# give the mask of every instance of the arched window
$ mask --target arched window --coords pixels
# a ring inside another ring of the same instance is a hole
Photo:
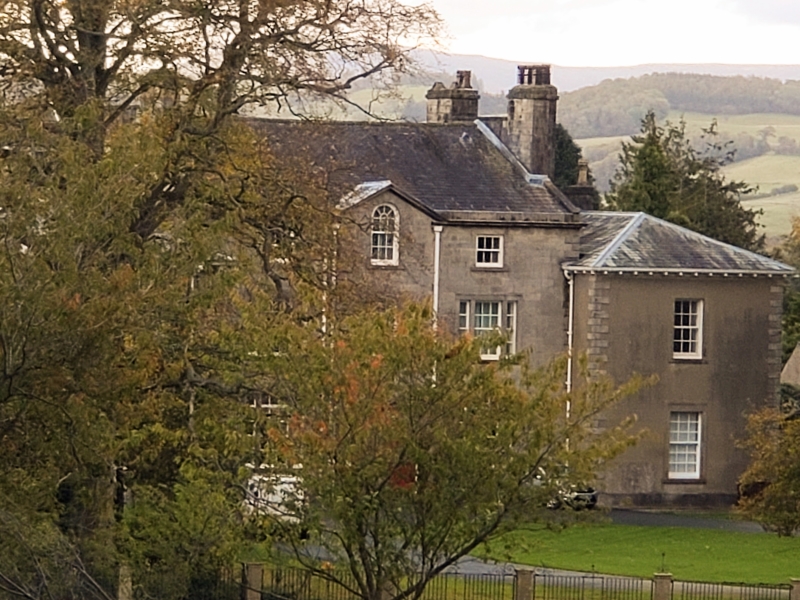
[[[398,216],[394,207],[387,205],[379,205],[373,212],[371,230],[371,263],[377,265],[398,265]]]

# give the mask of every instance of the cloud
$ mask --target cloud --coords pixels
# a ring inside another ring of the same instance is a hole
[[[434,7],[440,10],[450,29],[449,49],[454,53],[477,54],[520,61],[549,62],[564,66],[613,66],[652,63],[792,64],[799,60],[796,41],[800,36],[800,0],[669,0],[669,10],[664,10],[665,0],[501,0],[492,0],[490,11],[485,0],[433,0]]]
[[[800,25],[800,3],[796,0],[733,0],[732,7],[741,13],[763,22],[791,25]]]
[[[494,0],[491,4],[491,9],[487,9],[486,0],[434,0],[434,6],[439,9],[454,16],[460,15],[493,19],[509,17],[533,17],[546,18],[554,14],[564,14],[576,11],[599,9],[620,2],[618,0]]]

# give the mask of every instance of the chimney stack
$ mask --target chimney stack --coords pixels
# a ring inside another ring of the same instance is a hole
[[[426,94],[427,104],[427,122],[438,123],[444,123],[475,120],[478,115],[478,106],[479,96],[478,91],[471,87],[471,71],[461,69],[457,74],[457,78],[450,88],[445,87],[441,82],[436,82]]]
[[[532,174],[547,175],[551,180],[554,176],[555,164],[555,142],[556,108],[558,97],[557,90],[550,82],[550,65],[522,65],[518,67],[517,85],[508,92],[508,100],[507,145],[528,170]]]

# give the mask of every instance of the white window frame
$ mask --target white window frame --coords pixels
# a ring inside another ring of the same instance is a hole
[[[701,475],[701,464],[702,430],[703,422],[702,413],[695,411],[674,411],[670,413],[669,432],[668,479],[685,480],[699,479]]]
[[[505,351],[506,355],[512,355],[516,353],[517,310],[517,301],[505,301],[504,326],[504,331],[509,335],[506,345]]]
[[[399,262],[399,212],[396,207],[390,204],[381,204],[373,209],[370,224],[370,260],[372,265],[381,266],[397,266]],[[393,229],[376,227],[386,215],[387,211],[391,211],[393,223]],[[379,242],[375,243],[377,235]]]
[[[504,240],[502,235],[477,235],[475,245],[476,252],[475,255],[475,266],[478,268],[503,268],[504,252]],[[487,240],[493,241],[487,248]],[[494,257],[497,260],[489,260]]]
[[[478,300],[459,300],[458,323],[458,330],[460,334],[472,332],[476,337],[487,333],[499,331],[508,332],[509,338],[504,346],[498,346],[494,348],[481,348],[481,359],[487,361],[498,361],[502,356],[516,353],[516,335],[518,308],[518,302],[514,300],[488,299],[480,299]],[[487,305],[496,305],[496,312],[483,312]]]
[[[491,301],[475,301],[473,308],[473,331],[476,337],[497,331],[500,329],[502,322],[502,313],[503,301],[489,300]],[[498,346],[494,348],[481,348],[481,360],[499,360],[502,347]]]
[[[460,300],[459,304],[458,327],[459,333],[463,334],[469,332],[470,328],[471,302],[467,300]]]
[[[693,299],[679,298],[674,301],[673,310],[673,359],[701,359],[703,355],[703,322],[704,304],[702,299]]]

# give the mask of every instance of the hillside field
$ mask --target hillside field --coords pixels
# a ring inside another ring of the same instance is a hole
[[[800,116],[795,115],[761,113],[763,114],[721,115],[717,116],[718,131],[732,135],[739,133],[746,133],[757,137],[761,131],[770,126],[775,128],[774,139],[784,136],[800,141]],[[676,123],[683,119],[686,123],[688,132],[700,132],[702,128],[707,128],[713,120],[713,115],[707,114],[671,111],[667,118],[672,122]]]

